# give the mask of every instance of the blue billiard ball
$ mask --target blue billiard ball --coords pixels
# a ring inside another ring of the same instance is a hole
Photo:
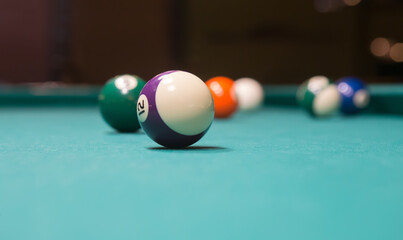
[[[365,108],[368,105],[370,97],[365,85],[363,81],[358,78],[354,77],[344,77],[337,81],[337,88],[340,94],[341,98],[341,102],[340,111],[345,114],[354,114],[359,112]]]

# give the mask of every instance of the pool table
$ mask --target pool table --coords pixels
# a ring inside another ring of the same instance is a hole
[[[193,146],[182,150],[171,150],[158,146],[142,132],[121,134],[113,131],[103,122],[98,111],[96,97],[100,88],[92,87],[58,88],[2,86],[0,93],[0,240],[139,239],[333,239],[403,239],[403,85],[380,85],[369,88],[373,99],[368,110],[364,114],[348,117],[338,115],[332,118],[314,119],[295,105],[295,86],[266,86],[266,105],[256,112],[238,113],[228,120],[215,120],[207,135]]]

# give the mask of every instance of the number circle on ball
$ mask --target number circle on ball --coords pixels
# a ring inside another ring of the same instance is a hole
[[[137,104],[137,110],[138,120],[141,122],[147,121],[146,120],[148,116],[149,108],[148,100],[146,96],[147,95],[142,94],[139,98]]]
[[[123,76],[119,76],[115,81],[115,86],[119,89],[123,91],[127,92],[137,87],[138,83],[136,78],[130,75],[121,75]]]

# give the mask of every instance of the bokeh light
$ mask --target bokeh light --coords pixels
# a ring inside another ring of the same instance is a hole
[[[388,55],[390,50],[391,45],[389,40],[385,38],[379,37],[380,38],[375,38],[371,43],[370,47],[371,53],[375,56],[380,57],[384,57]]]
[[[403,62],[403,43],[395,43],[390,49],[390,50],[389,54],[391,59],[396,62]]]
[[[345,4],[345,5],[350,6],[354,6],[358,5],[361,1],[362,0],[343,0]]]

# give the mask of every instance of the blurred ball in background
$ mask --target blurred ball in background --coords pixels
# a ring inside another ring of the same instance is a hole
[[[238,106],[240,110],[246,110],[246,111],[258,109],[263,103],[264,97],[264,90],[262,86],[259,82],[254,79],[250,78],[240,78],[235,81],[235,90],[238,101]]]
[[[330,116],[336,113],[340,105],[340,96],[337,89],[336,85],[333,84],[328,77],[324,76],[314,76],[309,79],[300,85],[297,91],[297,102],[307,111],[314,116],[319,117],[325,117]]]

